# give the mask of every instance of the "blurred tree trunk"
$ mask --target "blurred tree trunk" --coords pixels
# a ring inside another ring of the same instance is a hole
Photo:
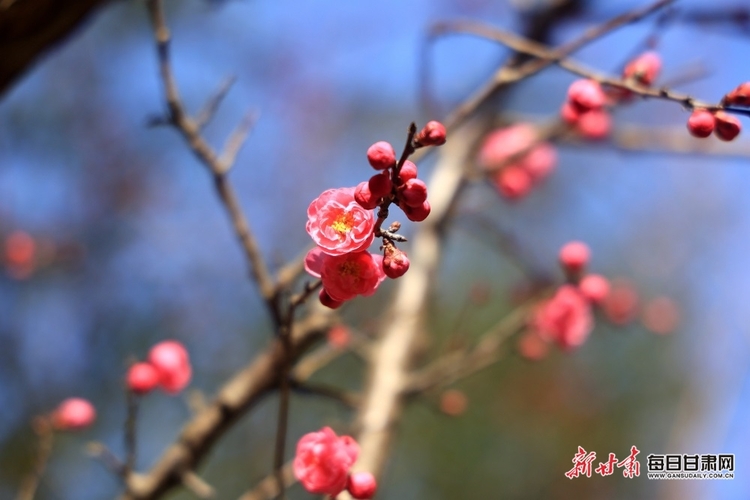
[[[4,94],[11,86],[42,54],[61,42],[86,20],[94,10],[109,0],[0,0],[0,97]]]

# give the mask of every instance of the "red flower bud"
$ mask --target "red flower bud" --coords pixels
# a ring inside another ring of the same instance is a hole
[[[367,151],[367,157],[368,161],[373,168],[377,170],[383,170],[395,166],[396,162],[396,157],[394,149],[388,142],[383,141],[379,141],[369,147]]]
[[[400,199],[403,200],[403,203],[411,207],[417,207],[422,205],[427,198],[427,186],[421,179],[411,179],[405,183],[402,191],[399,194]]]
[[[424,127],[415,137],[415,142],[423,146],[438,146],[444,144],[446,141],[446,130],[444,125],[437,121],[429,121]]]
[[[712,113],[704,109],[695,109],[689,118],[687,123],[687,127],[691,135],[700,138],[706,138],[713,132],[716,124],[716,119]]]
[[[390,194],[392,187],[392,183],[390,178],[389,171],[385,171],[371,177],[368,182],[369,191],[376,200]],[[356,199],[356,190],[355,192],[355,201]]]
[[[629,63],[624,70],[624,74],[625,78],[631,78],[646,86],[651,85],[656,78],[661,68],[661,58],[656,52],[646,52]]]
[[[404,275],[408,271],[410,263],[406,254],[402,251],[392,246],[386,246],[383,262],[383,269],[386,275],[392,279],[398,278]]]
[[[349,475],[347,485],[347,489],[353,498],[358,499],[370,499],[375,495],[377,488],[377,484],[373,475],[369,472],[357,472]]]
[[[418,172],[417,167],[412,161],[406,160],[402,166],[399,172],[399,179],[404,183],[411,179],[417,178]]]
[[[602,109],[588,111],[581,114],[577,123],[577,128],[580,134],[585,138],[593,140],[598,140],[606,138],[609,134],[611,130],[611,119],[609,113]]]
[[[564,245],[561,249],[559,255],[560,264],[567,273],[578,274],[585,268],[589,261],[590,257],[590,252],[589,248],[585,243],[578,241],[573,241]]]
[[[723,100],[724,103],[730,105],[746,107],[750,106],[750,82],[744,82],[724,97]]]
[[[321,289],[319,293],[319,299],[322,305],[332,309],[338,309],[345,302],[334,299],[327,293],[325,289]]]
[[[575,81],[571,84],[568,90],[568,98],[578,111],[582,112],[603,107],[606,101],[606,97],[599,83],[593,80],[587,79],[583,79]]]
[[[155,388],[158,385],[160,378],[159,372],[149,363],[141,362],[131,366],[127,373],[126,382],[128,389],[138,394],[144,394],[149,392]]]
[[[502,196],[511,200],[516,200],[521,198],[528,194],[532,186],[532,179],[528,172],[521,168],[514,166],[510,166],[500,171],[496,177],[497,188]]]
[[[404,212],[408,219],[415,222],[420,222],[426,219],[429,214],[431,210],[430,205],[428,201],[424,201],[420,206],[416,207],[412,207],[403,203],[399,204],[399,206]]]
[[[379,198],[374,196],[370,190],[369,183],[367,182],[362,182],[355,188],[354,197],[355,201],[366,210],[371,210],[378,206],[378,202]]]
[[[584,297],[593,303],[598,304],[602,303],[608,296],[610,288],[609,281],[601,275],[591,274],[584,277],[579,284],[579,289]]]
[[[52,414],[52,423],[55,428],[61,430],[77,430],[85,428],[91,425],[94,421],[96,417],[96,410],[90,402],[81,398],[70,398],[63,401]]]
[[[731,141],[737,137],[741,130],[741,124],[738,118],[732,115],[730,115],[722,111],[719,111],[715,113],[716,126],[714,130],[715,135],[721,140],[726,141]]]

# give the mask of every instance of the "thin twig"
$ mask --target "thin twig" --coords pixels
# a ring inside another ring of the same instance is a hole
[[[124,440],[126,457],[122,473],[123,477],[127,477],[134,469],[136,461],[137,443],[137,435],[136,431],[139,402],[139,397],[132,390],[126,389],[127,409],[127,415],[124,430]]]
[[[221,159],[200,133],[199,123],[190,117],[181,100],[170,62],[170,33],[166,24],[161,0],[148,0],[147,4],[157,45],[157,51],[161,76],[164,86],[169,113],[169,120],[185,139],[194,153],[214,177],[216,187],[222,202],[229,213],[235,232],[243,247],[250,267],[251,275],[257,284],[262,296],[267,303],[272,315],[276,316],[275,297],[275,286],[260,251],[258,244],[242,211],[233,188],[225,174],[231,166]],[[246,126],[241,125],[236,136],[242,138]],[[229,149],[230,155],[224,159],[234,160],[235,151]],[[239,149],[239,145],[232,147]]]
[[[54,433],[51,423],[47,417],[37,417],[32,424],[35,433],[37,437],[37,450],[33,468],[30,474],[24,478],[17,496],[17,500],[33,500],[36,492],[45,470],[51,453],[53,443]]]
[[[207,102],[202,110],[198,114],[196,118],[196,124],[201,131],[211,120],[217,111],[221,103],[233,85],[236,81],[236,76],[232,75],[224,80],[216,92]]]

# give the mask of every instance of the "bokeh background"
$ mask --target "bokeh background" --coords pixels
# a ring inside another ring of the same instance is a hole
[[[445,348],[455,330],[474,338],[510,309],[530,275],[562,280],[555,258],[562,243],[580,238],[593,248],[593,271],[633,282],[644,300],[667,294],[681,306],[680,327],[670,335],[653,335],[638,322],[617,328],[599,318],[591,341],[574,353],[554,353],[537,364],[520,359],[512,345],[501,363],[456,385],[469,397],[466,413],[454,419],[438,411],[439,394],[427,394],[407,410],[379,497],[408,499],[505,498],[747,498],[750,493],[749,436],[745,424],[750,403],[749,330],[750,171],[742,147],[749,139],[741,136],[731,155],[682,154],[626,151],[608,144],[561,145],[559,168],[545,184],[520,203],[505,203],[484,183],[471,189],[447,238],[445,259],[430,315],[428,332],[433,353]],[[13,267],[6,252],[0,280],[0,498],[13,498],[23,475],[31,468],[35,442],[29,421],[71,395],[92,399],[100,415],[94,428],[59,438],[37,499],[113,499],[119,482],[85,452],[85,444],[96,439],[121,454],[125,403],[121,382],[129,359],[142,358],[159,339],[177,338],[189,346],[195,369],[193,388],[209,395],[269,342],[269,324],[210,179],[173,130],[145,126],[149,117],[165,111],[150,28],[142,2],[117,2],[105,8],[70,40],[45,57],[0,100],[0,239],[22,232],[34,240],[34,266]],[[439,41],[430,52],[433,110],[423,108],[419,79],[424,33],[437,20],[468,18],[522,31],[529,19],[516,9],[535,9],[545,1],[426,0],[369,2],[167,1],[175,70],[186,104],[196,111],[228,74],[239,79],[206,134],[218,146],[248,109],[261,116],[231,175],[266,256],[277,267],[309,245],[304,226],[306,204],[328,187],[354,185],[370,175],[363,151],[377,139],[402,145],[407,124],[442,116],[481,83],[509,53],[477,38],[453,37]],[[664,59],[664,79],[682,79],[679,88],[712,102],[747,78],[748,31],[744,24],[680,15],[657,27],[653,18],[609,35],[579,52],[577,58],[606,71],[616,71],[650,36]],[[564,478],[578,445],[604,458],[612,451],[621,459],[636,444],[644,471],[648,453],[736,453],[736,478],[731,481],[654,481],[613,477]],[[270,397],[217,445],[200,474],[226,499],[236,498],[271,470],[276,399]],[[145,400],[139,419],[139,469],[149,468],[191,414],[185,398],[153,394]],[[555,116],[572,76],[551,68],[503,95],[490,112],[546,120]],[[292,399],[290,442],[327,423],[343,430],[353,414],[330,401],[296,395]],[[639,102],[616,113],[615,130],[638,126],[682,131],[688,113],[671,103]],[[582,2],[579,14],[558,20],[549,33],[550,44],[569,40],[591,25],[635,6],[631,1]],[[358,299],[343,315],[359,331],[374,333],[391,288],[384,286],[373,299]],[[362,365],[354,356],[345,356],[316,376],[316,380],[360,386]],[[488,302],[472,303],[469,292],[479,286],[489,291]],[[687,12],[700,13],[705,1],[678,1]],[[499,236],[514,241],[514,257],[500,251]],[[741,2],[715,1],[712,12],[741,7]],[[291,498],[311,497],[296,485]]]

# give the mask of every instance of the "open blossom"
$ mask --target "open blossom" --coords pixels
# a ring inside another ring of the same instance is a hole
[[[374,238],[375,217],[373,211],[364,209],[354,198],[355,187],[330,189],[325,191],[309,205],[307,212],[309,218],[305,228],[314,241],[327,255],[340,255],[365,249],[369,247]]]
[[[306,434],[299,440],[293,464],[294,474],[307,491],[316,494],[327,494],[333,496],[337,495],[346,488],[350,469],[356,460],[359,452],[359,447],[354,439],[348,436],[338,436],[330,427],[325,427],[319,431]]]
[[[560,287],[554,297],[542,304],[536,311],[531,324],[543,338],[557,342],[561,347],[568,349],[580,346],[585,342],[593,327],[593,320],[589,303],[577,289],[569,284]]]
[[[341,255],[328,255],[320,248],[314,248],[305,256],[305,268],[312,276],[321,278],[323,287],[327,294],[333,299],[341,302],[352,299],[358,295],[369,296],[373,294],[386,276],[383,270],[383,257],[366,251],[354,252]]]

